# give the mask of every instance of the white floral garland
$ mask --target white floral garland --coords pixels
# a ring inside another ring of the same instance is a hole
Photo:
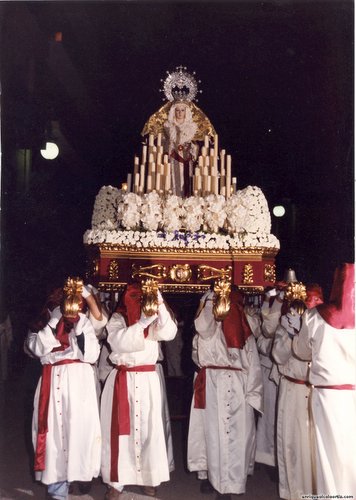
[[[109,243],[127,246],[134,245],[139,248],[181,248],[229,249],[253,247],[268,247],[279,248],[279,241],[271,232],[271,218],[266,199],[261,189],[255,186],[249,186],[226,199],[222,196],[210,195],[206,198],[198,197],[191,197],[184,199],[172,194],[163,199],[155,191],[141,196],[131,193],[126,193],[111,186],[103,186],[96,197],[92,219],[92,229],[84,233],[84,244]]]

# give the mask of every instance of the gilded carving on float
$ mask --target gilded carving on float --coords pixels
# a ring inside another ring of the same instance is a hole
[[[152,279],[146,279],[141,282],[142,296],[142,311],[147,317],[152,316],[158,313],[158,284],[156,280]]]
[[[264,280],[266,281],[273,282],[273,284],[276,280],[276,266],[273,264],[265,264],[264,269]]]
[[[230,308],[230,301],[231,283],[225,279],[218,279],[214,284],[214,289],[215,295],[213,308],[213,312],[214,316],[217,321],[223,321],[226,317],[229,312]]]
[[[170,278],[174,281],[180,283],[182,283],[190,281],[192,276],[192,272],[191,268],[189,264],[176,264],[170,268],[169,275],[170,273]]]
[[[100,243],[98,246],[102,254],[106,254],[119,253],[120,255],[126,255],[139,254],[139,256],[144,258],[145,256],[150,257],[154,254],[183,255],[190,255],[198,257],[205,254],[212,255],[231,256],[236,257],[249,255],[259,257],[272,258],[276,256],[279,249],[259,247],[254,247],[240,248],[235,250],[215,249],[210,249],[204,248],[192,250],[192,249],[180,247],[178,248],[169,248],[165,247],[155,248],[147,248],[144,250],[138,247],[125,245],[120,245],[109,243]]]
[[[108,275],[110,280],[117,280],[119,277],[119,261],[116,259],[114,259],[110,261],[108,268]]]
[[[245,264],[243,268],[243,284],[247,285],[249,284],[253,284],[254,280],[253,279],[253,266],[250,264]]]
[[[232,275],[232,267],[228,266],[225,268],[221,268],[219,269],[211,266],[205,265],[199,265],[198,268],[198,281],[205,281],[213,279],[223,279],[227,280],[231,283]]]
[[[167,267],[160,264],[156,264],[148,266],[138,266],[134,264],[132,266],[132,278],[136,277],[139,278],[152,278],[159,279],[167,277]]]
[[[185,293],[200,293],[200,294],[205,292],[210,288],[210,284],[187,284],[169,283],[160,284],[160,291],[167,293],[178,293],[176,294]]]

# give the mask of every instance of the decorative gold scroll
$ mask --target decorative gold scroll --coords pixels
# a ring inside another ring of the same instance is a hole
[[[243,284],[246,285],[253,284],[254,280],[253,279],[253,266],[250,264],[245,264],[243,268]]]
[[[190,281],[192,276],[192,272],[191,268],[189,264],[176,264],[170,268],[169,274],[172,281],[180,283],[188,282]]]
[[[110,280],[118,280],[119,276],[119,261],[118,259],[114,259],[110,261],[108,268],[108,275]]]
[[[215,300],[214,298],[213,313],[216,321],[223,321],[226,317],[229,312],[230,308],[230,301],[231,283],[225,279],[219,279],[214,284]]]
[[[147,316],[152,316],[158,313],[158,284],[156,280],[152,279],[147,279],[142,281],[141,285],[142,293],[142,312]]]
[[[132,278],[136,277],[141,278],[152,278],[159,279],[167,277],[167,267],[160,264],[156,264],[149,266],[136,266],[134,263],[132,266]]]
[[[205,281],[213,279],[224,279],[231,282],[232,276],[232,267],[228,266],[224,268],[219,269],[211,266],[205,265],[199,265],[198,268],[198,281]]]
[[[276,280],[276,268],[275,264],[265,264],[264,269],[264,281],[268,281],[274,283]]]

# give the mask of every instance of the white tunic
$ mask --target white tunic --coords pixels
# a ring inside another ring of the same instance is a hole
[[[285,376],[301,381],[308,381],[308,362],[297,359],[292,351],[292,340],[285,329],[280,325],[276,330],[272,353],[274,359],[278,366],[281,377],[279,387],[277,419],[277,453],[279,473],[279,493],[281,498],[295,500],[312,492],[312,471],[308,406],[310,389],[307,385],[290,381]]]
[[[130,435],[119,435],[118,477],[119,485],[132,484],[136,485],[157,486],[162,482],[169,480],[169,468],[162,416],[161,386],[157,371],[150,372],[127,372],[127,384],[130,412]],[[159,353],[158,341],[174,339],[177,327],[163,303],[159,307],[158,319],[149,326],[149,335],[145,338],[143,329],[138,323],[127,327],[123,316],[117,313],[113,314],[107,325],[108,339],[112,352],[109,357],[111,362],[115,365],[124,365],[128,367],[143,365],[154,365],[158,359]],[[103,439],[102,458],[102,477],[104,482],[110,484],[110,472],[111,450],[110,445],[113,392],[117,370],[113,369],[107,377],[101,399],[101,419]]]
[[[61,346],[49,325],[37,333],[29,333],[27,341],[27,347],[35,356],[39,357],[42,364],[53,364],[59,361],[81,359],[82,363],[65,364],[52,367],[49,405],[48,414],[48,431],[46,441],[45,471],[36,472],[36,479],[48,484],[63,481],[90,481],[93,477],[97,477],[100,471],[101,433],[94,373],[91,364],[96,362],[99,355],[99,344],[90,321],[80,312],[80,319],[69,334],[70,346],[63,351],[51,352],[53,348]],[[40,379],[35,393],[32,431],[34,448],[36,447],[38,423],[38,408],[41,383]],[[84,337],[84,353],[79,349],[77,339],[81,333]],[[57,321],[52,318],[51,324],[54,328]]]
[[[355,423],[356,419],[356,390],[325,389],[314,387],[311,391],[312,427],[315,445],[315,465],[316,493],[331,495],[356,495],[356,475],[355,471],[356,441]],[[356,335],[354,329],[336,329],[326,323],[315,308],[304,312],[301,331],[293,340],[293,348],[297,356],[303,359],[312,359],[309,380],[314,386],[321,385],[332,385],[351,384],[356,385]]]
[[[260,358],[263,384],[263,415],[259,416],[257,423],[256,462],[272,466],[276,466],[276,449],[275,428],[276,418],[277,388],[279,381],[279,376],[276,376],[277,369],[275,364],[272,359],[271,354],[274,336],[280,320],[282,303],[275,299],[271,307],[265,301],[261,308],[262,320],[261,329],[263,334],[258,337],[257,346]]]
[[[210,308],[206,306],[195,321],[195,326],[198,333],[193,340],[193,361],[200,367],[212,365],[219,366],[229,366],[242,369],[241,371],[218,369],[206,369],[206,409],[194,409],[194,397],[191,408],[188,441],[188,470],[193,471],[207,471],[210,482],[219,493],[241,494],[245,492],[246,481],[255,448],[254,409],[262,411],[262,385],[260,364],[254,336],[250,335],[243,349],[227,348],[221,322],[216,322]]]

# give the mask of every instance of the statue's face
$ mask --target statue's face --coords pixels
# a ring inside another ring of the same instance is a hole
[[[184,122],[184,121],[186,117],[186,106],[183,104],[177,104],[175,108],[175,117],[178,123],[179,122]]]

